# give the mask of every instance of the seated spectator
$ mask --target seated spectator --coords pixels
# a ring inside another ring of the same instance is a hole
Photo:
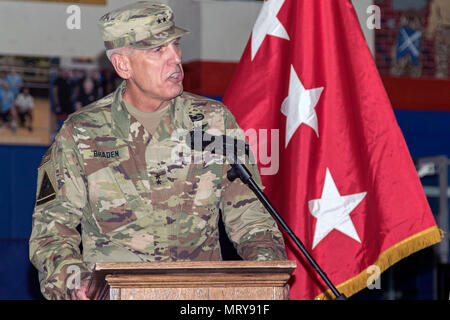
[[[21,93],[19,93],[15,101],[14,113],[16,113],[19,121],[19,125],[23,127],[27,127],[30,132],[32,131],[32,123],[33,117],[32,113],[34,106],[34,101],[32,96],[31,96],[28,88],[24,86]],[[26,124],[27,122],[28,120],[28,124]]]

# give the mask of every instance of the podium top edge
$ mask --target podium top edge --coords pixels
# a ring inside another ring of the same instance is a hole
[[[248,269],[254,272],[263,271],[277,272],[287,272],[292,273],[295,269],[298,263],[294,260],[269,260],[267,261],[230,260],[226,261],[185,261],[163,262],[99,262],[95,264],[94,272],[129,271],[133,270],[137,272],[141,271],[158,270],[167,270],[168,272],[180,270],[186,272],[198,270],[214,272]]]

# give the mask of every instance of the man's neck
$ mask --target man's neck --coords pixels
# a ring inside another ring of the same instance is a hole
[[[145,96],[141,90],[131,83],[127,81],[127,85],[124,93],[123,94],[123,99],[137,109],[144,112],[154,112],[159,110],[163,108],[168,105],[170,101],[164,100],[159,100],[152,97]]]

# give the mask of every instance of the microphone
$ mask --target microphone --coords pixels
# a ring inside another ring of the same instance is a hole
[[[195,130],[189,132],[186,136],[186,142],[188,146],[192,149],[196,151],[208,151],[215,154],[226,156],[229,160],[233,159],[234,161],[238,156],[245,155],[249,156],[249,152],[250,148],[246,141],[234,138],[229,136],[223,135],[218,136],[214,135],[210,135],[202,130]]]

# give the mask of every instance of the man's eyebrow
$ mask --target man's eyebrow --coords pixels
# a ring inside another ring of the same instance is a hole
[[[180,37],[175,39],[174,39],[168,42],[162,44],[156,47],[150,49],[150,50],[154,50],[159,48],[166,47],[171,43],[179,43],[181,38]]]
[[[148,49],[148,51],[154,51],[154,50],[162,48],[165,44],[161,44],[161,45]]]

